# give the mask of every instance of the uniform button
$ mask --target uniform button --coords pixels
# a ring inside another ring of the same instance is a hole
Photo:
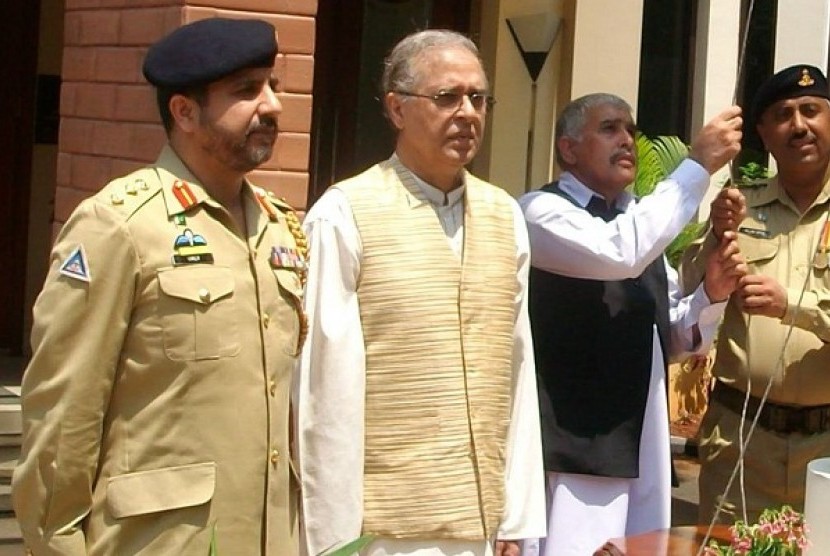
[[[279,451],[275,449],[271,451],[270,460],[270,462],[275,466],[278,464],[279,460]]]
[[[262,317],[262,322],[264,327],[267,329],[270,323],[270,318],[267,314]]]
[[[201,301],[206,303],[210,301],[211,295],[209,290],[205,288],[201,288],[198,292],[199,297]]]
[[[270,382],[269,389],[271,397],[275,396],[277,388],[276,382],[272,379]]]

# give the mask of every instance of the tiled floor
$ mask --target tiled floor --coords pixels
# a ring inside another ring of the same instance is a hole
[[[695,459],[679,455],[675,460],[675,467],[680,485],[672,490],[672,525],[691,525],[697,523],[698,499],[697,481],[699,472],[699,465]]]

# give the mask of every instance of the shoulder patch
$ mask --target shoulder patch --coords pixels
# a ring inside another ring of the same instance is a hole
[[[70,254],[61,265],[59,271],[63,276],[89,283],[91,279],[90,271],[87,257],[83,245],[79,244]]]

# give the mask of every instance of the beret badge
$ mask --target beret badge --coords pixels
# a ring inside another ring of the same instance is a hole
[[[808,69],[804,68],[801,73],[801,77],[798,83],[799,86],[804,87],[812,86],[816,81],[811,77]]]

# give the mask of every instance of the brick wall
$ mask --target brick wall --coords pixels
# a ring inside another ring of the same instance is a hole
[[[316,0],[66,0],[61,102],[61,119],[53,233],[57,231],[80,201],[101,188],[111,179],[154,161],[166,138],[157,114],[154,91],[140,73],[146,48],[161,36],[184,23],[215,16],[260,18],[271,22],[278,30],[280,53],[276,62],[277,74],[282,85],[280,97],[284,107],[280,120],[280,134],[273,158],[252,174],[252,180],[285,198],[297,208],[304,208],[308,186],[308,167],[310,139]]]

